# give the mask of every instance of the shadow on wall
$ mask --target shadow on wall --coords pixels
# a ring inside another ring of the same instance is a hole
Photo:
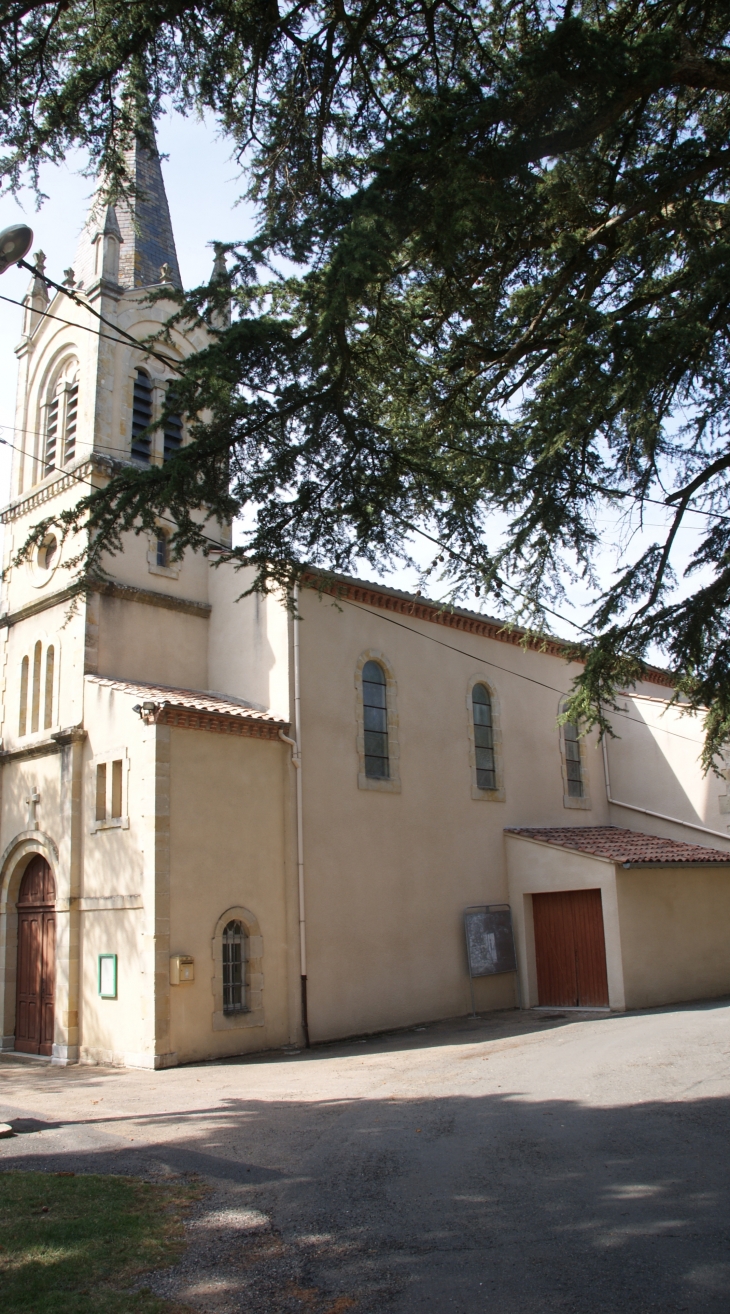
[[[507,1091],[483,1096],[265,1101],[228,1098],[215,1108],[158,1114],[149,1132],[162,1139],[137,1151],[127,1138],[146,1139],[144,1130],[125,1125],[111,1142],[108,1129],[96,1135],[97,1149],[90,1147],[95,1117],[84,1124],[82,1148],[50,1155],[30,1132],[4,1144],[0,1156],[3,1169],[200,1173],[218,1186],[190,1235],[217,1245],[215,1209],[256,1210],[259,1224],[227,1222],[214,1274],[238,1308],[281,1314],[300,1307],[317,1314],[350,1309],[360,1314],[457,1311],[461,1314],[572,1314],[707,1311],[725,1314],[730,1306],[730,1258],[726,1244],[730,1197],[730,1100],[717,1097],[596,1109],[568,1100],[529,1100]],[[206,1261],[204,1257],[191,1262],[189,1297],[199,1306]],[[286,1060],[294,1091],[297,1067],[311,1056]],[[309,1292],[308,1303],[293,1305],[295,1290]],[[239,1065],[230,1064],[225,1077],[235,1077]]]

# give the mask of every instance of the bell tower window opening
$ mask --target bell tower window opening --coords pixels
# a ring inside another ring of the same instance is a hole
[[[152,387],[149,377],[144,370],[138,369],[134,380],[131,443],[131,451],[132,459],[142,464],[150,464],[151,436],[143,433],[152,422],[153,414]]]
[[[56,465],[56,459],[58,436],[59,412],[59,397],[55,396],[48,407],[46,424],[44,464],[44,474],[50,474]]]
[[[66,397],[66,410],[64,430],[64,464],[68,464],[74,459],[76,450],[77,419],[78,413],[78,397],[79,389],[78,382],[74,381],[69,388]]]
[[[242,923],[236,920],[228,923],[223,931],[222,940],[223,992],[223,1013],[229,1015],[244,1012],[246,1008],[245,988],[246,936]]]
[[[167,418],[164,428],[164,461],[166,462],[170,459],[179,451],[183,444],[183,423],[180,415],[174,414]],[[174,405],[176,400],[175,394],[172,388],[168,388],[167,405]]]

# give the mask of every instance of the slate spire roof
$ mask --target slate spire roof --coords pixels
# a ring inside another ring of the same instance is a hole
[[[119,283],[126,288],[148,287],[162,282],[160,270],[166,263],[170,270],[169,280],[177,287],[182,287],[168,203],[163,180],[160,159],[156,146],[150,151],[137,139],[125,156],[128,174],[135,188],[136,196],[132,209],[126,202],[118,202],[115,208],[122,237],[119,265]]]
[[[100,204],[98,192],[94,197],[86,224],[81,236],[74,266],[77,279],[87,287],[93,281],[95,265],[94,241],[105,232],[119,233],[120,241],[118,283],[126,289],[149,287],[168,281],[178,288],[182,286],[168,202],[163,179],[160,158],[155,144],[151,150],[137,138],[125,155],[128,176],[135,192],[133,201],[118,200],[113,207]],[[150,124],[148,130],[154,143],[154,130]],[[168,266],[165,275],[160,274],[163,266]]]

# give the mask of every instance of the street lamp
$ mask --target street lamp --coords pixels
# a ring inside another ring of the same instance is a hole
[[[16,264],[26,256],[33,242],[33,232],[27,225],[17,224],[9,227],[0,232],[0,274],[4,273],[12,264]]]

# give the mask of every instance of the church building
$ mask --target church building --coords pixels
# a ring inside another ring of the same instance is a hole
[[[163,464],[188,440],[183,416],[153,431],[175,373],[60,293],[49,300],[41,255],[23,308],[12,497],[4,512],[5,570],[0,616],[2,725],[0,751],[0,1005],[3,1049],[65,1063],[85,1062],[153,1068],[379,1031],[487,1009],[544,1006],[626,1009],[730,992],[730,807],[726,782],[699,770],[702,724],[671,706],[671,681],[659,670],[622,698],[609,743],[557,723],[576,671],[559,639],[529,640],[484,614],[439,605],[368,580],[312,578],[290,609],[277,596],[242,598],[247,575],[217,561],[230,539],[174,562],[164,518],[153,535],[132,535],[108,565],[109,578],[75,593],[71,545],[50,532],[29,563],[11,564],[33,525],[103,483],[121,463]],[[148,301],[149,290],[181,285],[159,158],[137,146],[129,156],[139,194],[133,206],[93,208],[66,284],[105,319],[140,342],[163,322],[170,303]],[[489,929],[492,912],[513,930],[515,958],[499,956]],[[205,340],[173,331],[165,351],[182,359]],[[464,921],[478,932],[468,956]]]

